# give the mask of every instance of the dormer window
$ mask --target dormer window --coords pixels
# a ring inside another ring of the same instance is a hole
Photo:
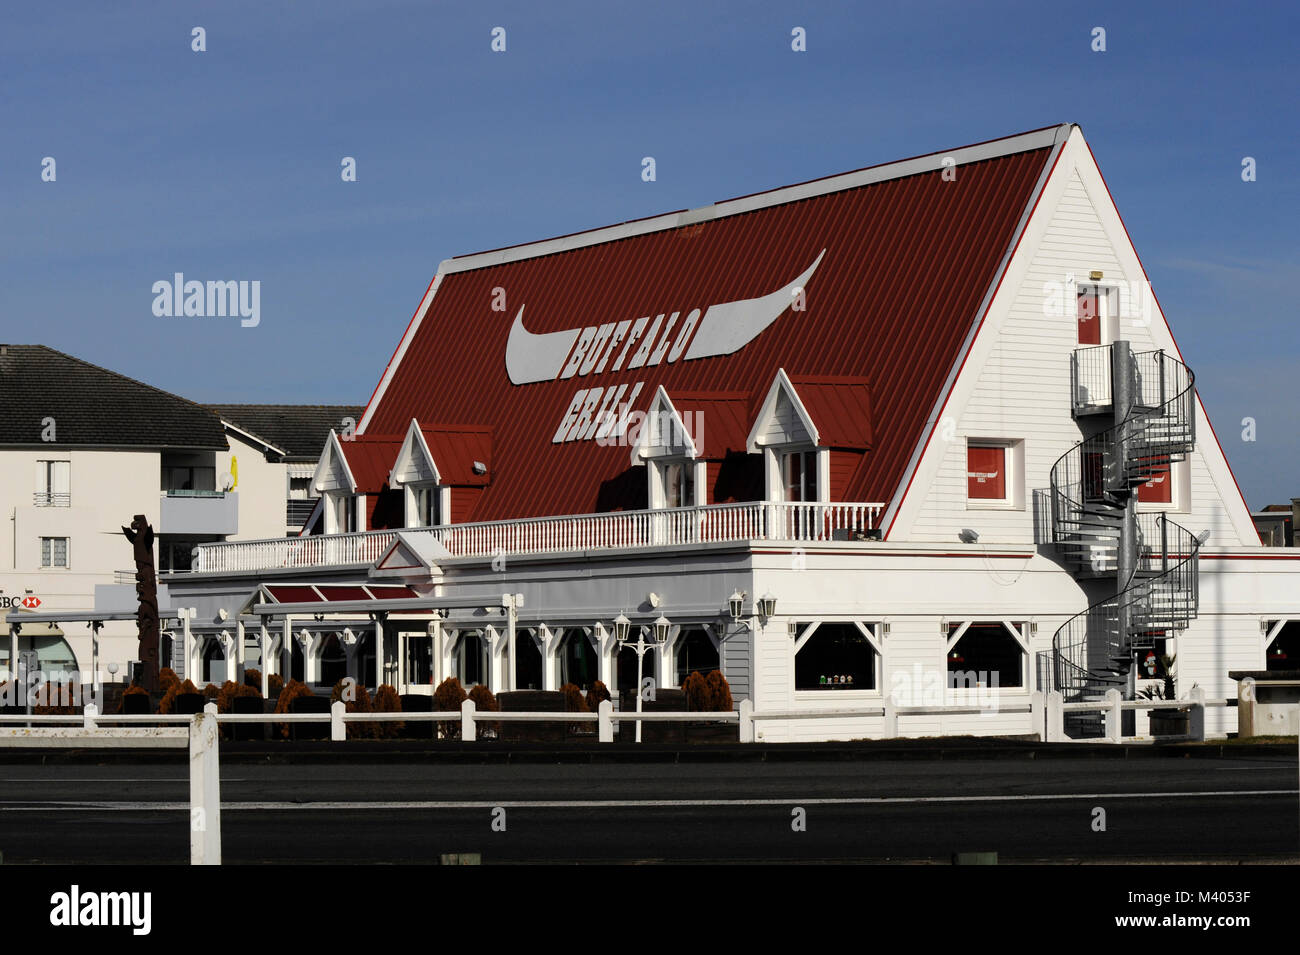
[[[441,503],[442,489],[431,482],[408,487],[409,494],[407,527],[434,527],[443,524]]]
[[[695,506],[696,502],[694,473],[695,469],[695,462],[688,460],[658,462],[656,466],[660,471],[663,487],[664,501],[663,506],[671,508]]]
[[[816,502],[820,500],[818,492],[819,483],[817,478],[818,466],[818,451],[814,449],[784,451],[780,453],[782,479],[784,490],[784,500],[788,502]]]

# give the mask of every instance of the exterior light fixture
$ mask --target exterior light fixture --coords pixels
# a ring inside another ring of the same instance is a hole
[[[481,461],[475,460],[472,465],[473,472],[477,474],[485,474],[487,471],[487,467],[485,463]]]
[[[746,593],[735,590],[728,600],[729,610],[733,622],[739,623],[743,613],[743,603]]]
[[[1197,535],[1196,539],[1198,544],[1201,545],[1205,544],[1211,536],[1211,532],[1209,529],[1205,529]]]
[[[654,622],[654,638],[656,643],[661,646],[667,643],[671,623],[666,617],[661,614]]]
[[[959,534],[959,538],[962,542],[969,543],[974,543],[978,541],[980,537],[978,532],[969,528],[963,528]]]
[[[1090,280],[1095,281],[1101,280],[1104,275],[1103,271],[1099,270],[1092,270],[1089,274]]]
[[[621,613],[613,622],[613,627],[614,635],[619,644],[623,644],[629,639],[631,623],[625,614]]]
[[[765,618],[770,618],[775,615],[776,603],[776,597],[767,591],[759,600],[759,605],[760,615]]]

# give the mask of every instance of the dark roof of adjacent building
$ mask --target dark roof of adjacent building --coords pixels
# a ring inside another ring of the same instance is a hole
[[[201,405],[43,345],[5,344],[0,349],[0,445],[172,448],[202,450],[224,450],[229,447],[219,418]]]
[[[347,427],[345,419],[352,419],[353,426],[360,422],[365,406],[330,405],[210,404],[205,406],[224,420],[283,451],[287,460],[314,461],[318,459],[331,429],[343,434]]]

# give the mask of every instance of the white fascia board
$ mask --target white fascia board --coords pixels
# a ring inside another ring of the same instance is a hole
[[[655,455],[656,450],[671,446],[661,444],[653,446],[649,444],[651,433],[657,429],[650,422],[658,420],[657,416],[661,407],[669,412],[676,431],[684,436],[686,443],[687,456],[693,460],[698,457],[698,451],[679,414],[672,402],[664,386],[660,384],[651,402],[630,456],[632,466],[644,465],[646,459]],[[661,440],[663,435],[657,435]]]
[[[256,446],[260,446],[267,450],[282,456],[288,453],[285,450],[243,429],[222,417],[221,422],[224,428],[234,433],[247,443]]]
[[[376,409],[379,405],[393,377],[430,306],[431,302],[444,274],[445,261],[432,280],[420,304],[412,317],[395,353],[388,364],[357,428],[357,434],[364,433]]]
[[[327,490],[323,485],[324,480],[330,476],[331,468],[331,462],[336,458],[340,462],[342,471],[348,482],[346,489],[352,493],[356,493],[357,483],[348,465],[347,460],[335,431],[331,428],[311,483],[313,488],[319,491]]]
[[[760,445],[757,439],[774,413],[778,395],[784,391],[804,425],[806,431],[812,438],[814,446],[820,446],[820,436],[815,424],[784,369],[780,368],[757,415],[746,442],[749,453],[759,453],[765,445]]]
[[[937,469],[942,452],[933,441],[944,411],[950,405],[961,407],[975,385],[981,363],[973,356],[977,335],[989,340],[997,334],[988,327],[993,323],[999,326],[1015,295],[1041,238],[1050,224],[1051,213],[1036,215],[1042,209],[1054,210],[1069,181],[1068,169],[1073,165],[1066,157],[1073,142],[1085,147],[1081,131],[1074,124],[1064,124],[1049,130],[1052,139],[1041,145],[1052,145],[1053,149],[1026,204],[1003,259],[997,268],[932,409],[900,482],[880,521],[887,538],[894,533],[896,523],[905,536],[916,516],[915,512]],[[973,369],[964,383],[959,380],[962,371]],[[964,393],[955,401],[959,389]],[[996,322],[985,321],[996,316]]]
[[[403,443],[388,477],[390,487],[402,486],[405,482],[399,476],[404,472],[417,453],[423,457],[433,475],[435,483],[441,482],[440,473],[425,440],[417,420],[412,417]]]

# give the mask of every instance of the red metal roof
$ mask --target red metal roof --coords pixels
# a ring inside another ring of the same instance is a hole
[[[728,452],[744,453],[753,415],[753,400],[751,395],[739,393],[682,392],[669,393],[669,398],[683,421],[683,425],[695,444],[698,458],[716,460],[724,458]]]
[[[421,421],[420,428],[443,483],[454,486],[477,486],[487,484],[491,473],[492,455],[492,429],[460,425],[425,425]],[[474,472],[475,461],[482,463],[487,470],[481,474]]]
[[[944,386],[1052,153],[1042,145],[962,163],[954,181],[945,180],[938,168],[808,196],[700,221],[529,257],[487,256],[482,266],[443,273],[427,308],[394,358],[390,377],[367,413],[366,433],[402,432],[411,419],[468,421],[494,429],[491,484],[482,491],[466,519],[493,520],[646,506],[644,500],[617,500],[619,487],[635,488],[627,448],[588,440],[552,441],[587,389],[601,389],[596,406],[622,385],[624,402],[639,383],[634,409],[644,411],[661,384],[675,401],[678,393],[720,391],[764,395],[780,367],[793,377],[849,377],[871,381],[871,448],[844,493],[847,500],[888,501],[898,487]],[[682,317],[659,360],[624,367],[613,342],[600,364],[565,378],[544,344],[581,338],[577,330],[675,313]],[[772,295],[806,273],[814,261],[817,269],[806,281],[804,310],[787,307],[755,338],[725,353],[715,346],[709,357],[692,357],[688,349],[701,334],[702,321],[678,337],[695,310]],[[829,432],[845,440],[864,434],[842,389],[811,398]],[[537,346],[538,380],[515,385],[504,358],[513,326],[524,318],[528,345]]]
[[[808,376],[791,376],[791,383],[817,429],[820,443],[829,447],[870,449],[873,444],[870,387],[865,379],[846,377]]]
[[[357,486],[357,493],[374,496],[386,487],[388,478],[404,439],[390,435],[367,433],[363,435],[357,435],[350,441],[339,441],[348,465]]]

